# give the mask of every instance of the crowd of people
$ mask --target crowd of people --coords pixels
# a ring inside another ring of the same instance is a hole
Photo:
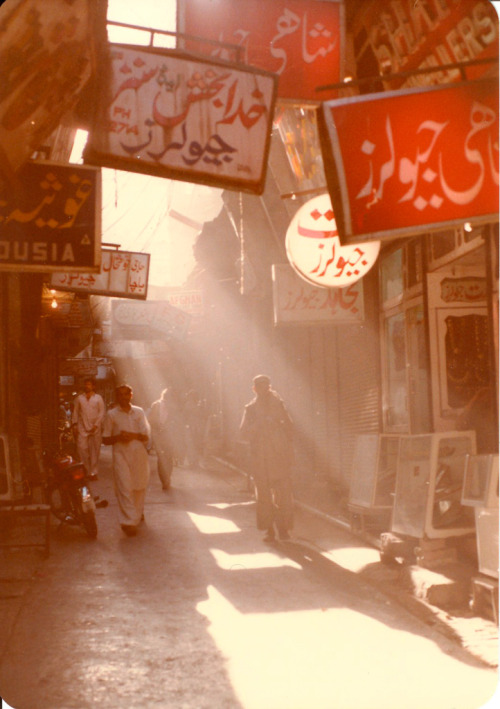
[[[71,415],[64,404],[64,416],[71,416],[72,430],[78,456],[86,467],[91,479],[97,479],[101,444],[112,446],[113,480],[121,528],[127,536],[135,536],[144,517],[145,496],[150,477],[150,453],[155,450],[157,458],[157,470],[163,491],[170,488],[173,469],[186,463],[190,467],[197,467],[202,459],[207,416],[204,403],[194,389],[181,396],[172,387],[166,387],[146,411],[133,403],[133,389],[127,384],[120,384],[115,391],[115,401],[107,410],[102,396],[96,392],[96,380],[88,376],[83,383],[83,392],[74,398]],[[283,400],[272,387],[268,375],[258,375],[253,380],[253,399],[245,406],[240,428],[240,439],[248,444],[250,452],[250,475],[254,484],[256,500],[256,526],[265,532],[264,541],[287,540],[293,524],[293,497],[291,479],[291,469],[293,461],[293,424]]]
[[[144,498],[150,475],[149,454],[154,451],[157,457],[157,468],[160,481],[164,490],[169,490],[174,467],[186,464],[191,467],[198,466],[202,458],[206,416],[205,405],[195,390],[190,390],[183,397],[170,387],[165,388],[147,411],[132,403],[133,389],[127,384],[119,385],[115,391],[115,401],[107,410],[102,396],[96,392],[96,379],[89,377],[83,381],[83,392],[76,396],[71,407],[65,402],[61,402],[60,414],[64,421],[70,420],[77,455],[84,464],[91,480],[97,480],[101,444],[112,446],[114,491],[118,502],[120,525],[128,536],[136,535],[139,523],[144,519]]]

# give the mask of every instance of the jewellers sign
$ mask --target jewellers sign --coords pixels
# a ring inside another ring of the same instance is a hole
[[[138,299],[147,299],[148,279],[150,258],[149,254],[115,250],[102,250],[100,273],[53,273],[51,277],[51,288],[62,291]]]
[[[391,92],[340,99],[323,104],[320,113],[320,133],[328,185],[341,242],[356,243],[362,240],[392,238],[460,225],[465,221],[480,223],[498,220],[499,175],[498,140],[499,129],[498,112],[499,96],[497,79],[486,79],[425,90]]]
[[[240,64],[202,59],[172,50],[134,47],[125,45],[108,45],[108,73],[104,72],[97,115],[84,156],[85,162],[175,179],[261,194],[264,187],[277,83],[277,76]]]
[[[81,166],[43,162],[31,162],[24,165],[18,173],[22,190],[17,194],[6,184],[0,192],[0,270],[49,272],[65,270],[94,272],[99,270],[100,258],[101,177],[98,169]]]
[[[450,68],[419,75],[410,75],[412,70],[450,65],[459,62],[465,65],[472,60],[483,60],[489,57],[497,60],[498,48],[498,16],[493,3],[488,0],[413,0],[409,2],[388,2],[382,3],[378,0],[363,0],[356,9],[351,25],[356,62],[361,68],[370,54],[378,64],[378,81],[383,80],[386,89],[414,88],[463,80],[462,71],[457,68]],[[478,78],[493,65],[489,63],[467,66],[466,75],[469,79]],[[383,76],[401,74],[387,80]]]
[[[245,50],[245,59],[248,63],[279,75],[278,98],[318,102],[318,94],[315,89],[320,85],[336,83],[341,80],[341,62],[343,54],[343,3],[333,0],[221,0],[212,3],[206,0],[178,0],[179,31],[190,36],[185,45],[197,52],[201,49],[191,40],[192,36],[240,45]],[[221,57],[228,50],[215,50]],[[331,92],[325,98],[332,98],[338,94]]]
[[[323,288],[307,282],[302,278],[287,264],[274,264],[272,268],[274,315],[274,325],[324,325],[359,324],[364,321],[363,280],[359,280],[343,288]]]

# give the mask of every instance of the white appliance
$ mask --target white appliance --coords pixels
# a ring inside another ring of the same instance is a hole
[[[465,468],[462,492],[462,504],[471,506],[493,508],[498,508],[499,502],[499,454],[480,454],[478,455],[467,455],[465,463]]]
[[[349,498],[350,504],[371,509],[392,509],[395,488],[400,435],[395,434],[362,434],[357,436],[351,472]]]
[[[474,533],[475,525],[473,510],[461,504],[461,498],[466,456],[476,452],[475,431],[450,432],[444,432],[401,436],[392,520],[392,532],[422,539],[444,538]]]
[[[499,579],[499,512],[498,508],[490,508],[474,507],[475,512],[478,556],[478,565],[480,573]]]

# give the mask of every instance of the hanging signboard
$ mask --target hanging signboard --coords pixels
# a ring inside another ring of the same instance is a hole
[[[344,288],[323,288],[307,283],[304,279],[299,277],[292,267],[286,264],[274,264],[272,268],[274,315],[274,325],[323,325],[360,324],[364,319],[363,281],[360,280]]]
[[[27,162],[18,173],[22,190],[15,192],[6,183],[0,191],[0,270],[49,272],[65,270],[95,272],[99,270],[100,257],[101,181],[100,170],[80,165],[49,163],[51,162]]]
[[[175,340],[182,341],[186,336],[193,316],[163,301],[148,301],[143,303],[112,300],[112,339],[141,340]]]
[[[342,288],[358,281],[370,270],[376,261],[380,250],[380,241],[363,242],[356,245],[341,245],[329,194],[324,194],[316,197],[301,206],[292,219],[286,234],[286,248],[288,260],[298,275],[310,283],[326,288]]]
[[[499,101],[498,82],[496,78],[421,90],[391,92],[340,99],[323,104],[319,115],[320,135],[328,186],[342,243],[357,243],[362,240],[392,238],[460,225],[465,222],[480,223],[498,221],[499,172],[498,157],[498,105]]]
[[[104,33],[106,6],[91,0],[51,0],[42,4],[37,0],[9,0],[0,7],[0,62],[2,77],[0,92],[0,171],[9,176],[9,172],[16,171],[43,143],[58,126],[62,117],[76,102],[82,89],[89,80],[93,70],[95,40],[101,26]]]
[[[178,0],[178,24],[180,32],[202,38],[242,45],[246,55],[245,59],[248,63],[279,75],[278,98],[318,102],[317,86],[341,82],[341,59],[343,55],[343,3],[333,0],[220,0],[214,3],[204,0]],[[193,51],[200,51],[207,48],[190,40],[185,46]],[[321,99],[333,98],[337,93],[321,94]],[[224,49],[215,50],[219,56],[225,58]]]
[[[181,54],[174,50],[142,48],[123,45],[109,45],[109,74],[103,76],[98,111],[84,157],[85,162],[126,170],[260,194],[264,188],[277,82],[275,75],[238,64],[208,60]]]
[[[364,0],[358,6],[351,24],[356,63],[360,70],[358,74],[363,76],[362,68],[377,62],[378,71],[370,71],[383,81],[386,89],[414,88],[463,80],[462,72],[456,68],[409,76],[399,76],[389,79],[383,79],[386,75],[401,74],[414,70],[486,59],[498,55],[498,17],[493,3],[488,0],[442,0],[430,2],[381,2],[377,0]],[[467,79],[479,78],[492,64],[486,63],[467,67]]]
[[[136,299],[147,299],[150,254],[102,249],[100,273],[88,273],[58,272],[51,275],[51,288],[62,291],[69,291],[79,293],[95,294]]]

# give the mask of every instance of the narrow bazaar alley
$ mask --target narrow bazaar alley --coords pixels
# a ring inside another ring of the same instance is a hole
[[[472,709],[483,705],[492,697],[498,680],[494,664],[468,651],[453,636],[440,631],[438,617],[415,612],[354,567],[381,568],[377,552],[347,531],[305,511],[299,504],[291,541],[265,544],[255,526],[254,501],[244,478],[232,469],[214,464],[202,469],[175,468],[171,491],[162,491],[156,472],[156,457],[152,455],[152,476],[147,495],[144,522],[136,538],[127,538],[120,530],[111,480],[111,461],[108,449],[103,447],[99,480],[94,483],[95,493],[109,500],[109,507],[97,511],[99,534],[92,542],[80,528],[51,524],[51,554],[45,559],[40,550],[14,547],[2,550],[0,589],[0,684],[3,700],[16,709],[117,709],[125,706],[137,709],[312,709]],[[385,577],[388,591],[393,578],[388,570]]]

